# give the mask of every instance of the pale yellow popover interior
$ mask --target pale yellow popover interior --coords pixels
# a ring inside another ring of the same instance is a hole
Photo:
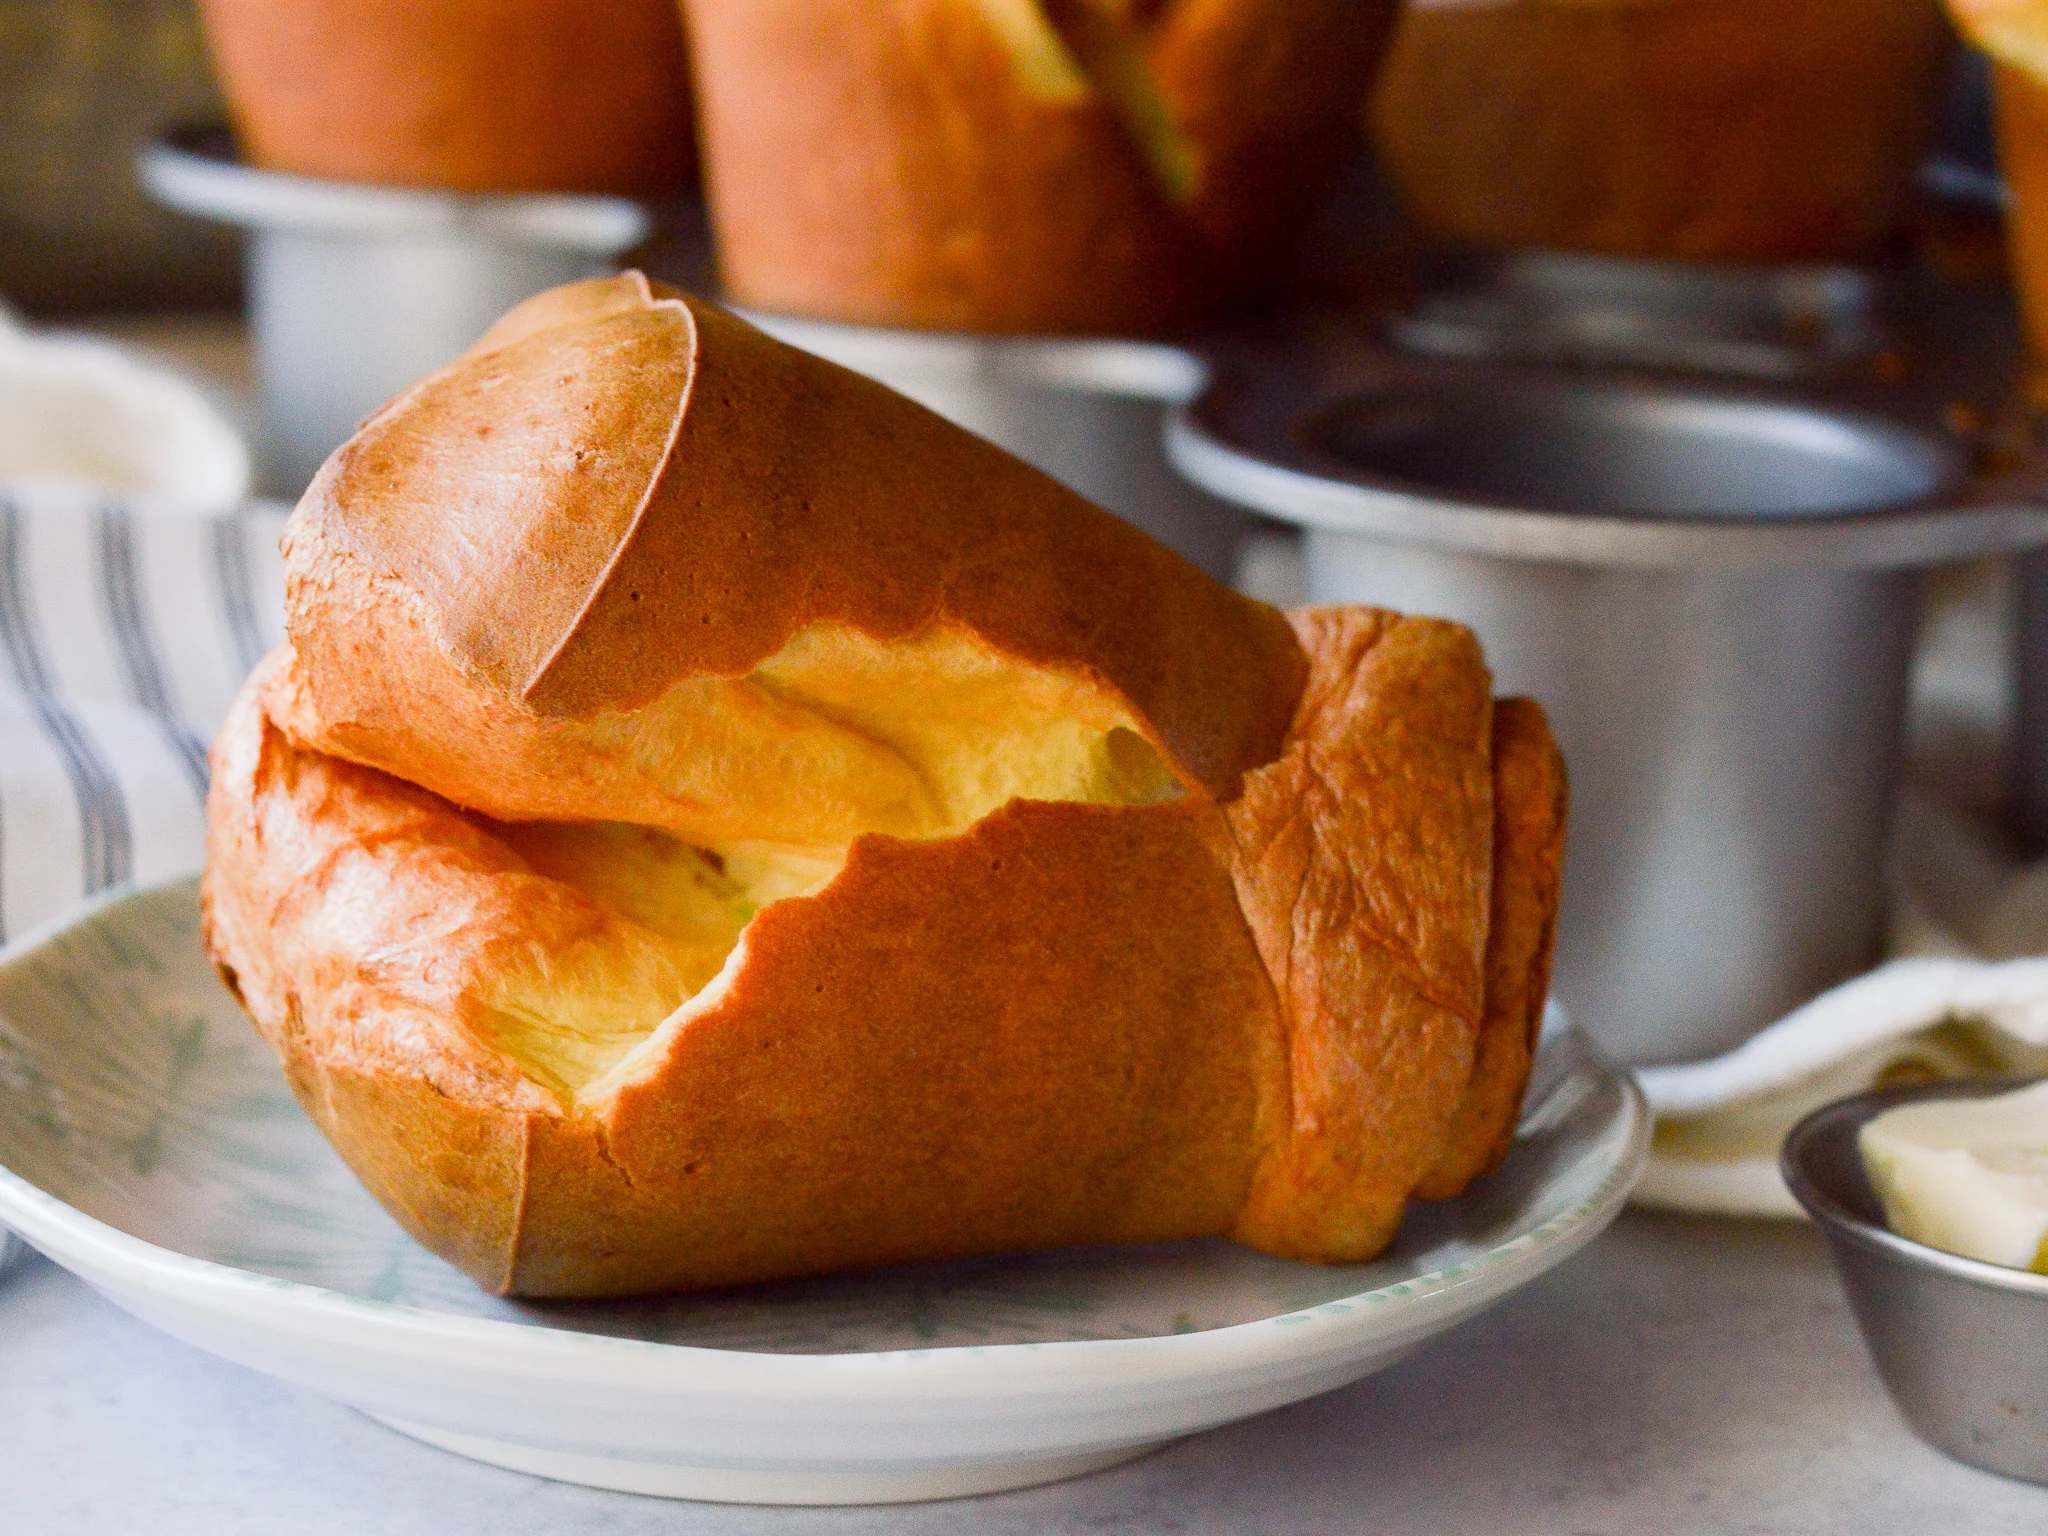
[[[644,935],[571,949],[507,969],[498,1004],[496,1040],[536,1081],[573,1100],[593,1093],[663,1023],[718,977],[756,913],[771,903],[818,892],[840,871],[853,838],[871,832],[918,839],[954,836],[1013,799],[1139,806],[1178,798],[1186,790],[1119,702],[1089,681],[1007,660],[963,632],[940,627],[906,641],[880,642],[844,625],[809,626],[744,678],[691,679],[643,709],[601,717],[588,728],[609,745],[621,745],[677,812],[666,828],[621,822],[479,821],[541,875],[564,883]],[[737,781],[756,788],[752,803],[734,804],[729,789]],[[734,838],[733,827],[748,823],[759,835]]]

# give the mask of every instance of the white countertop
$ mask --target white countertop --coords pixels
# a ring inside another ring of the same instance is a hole
[[[636,1536],[640,1533],[979,1533],[1184,1532],[1619,1536],[1639,1533],[2037,1536],[2048,1529],[2048,1492],[1949,1462],[1909,1434],[1879,1384],[1815,1233],[1801,1226],[1630,1215],[1586,1253],[1485,1316],[1355,1387],[1174,1446],[1129,1466],[1037,1490],[938,1504],[840,1510],[770,1509],[675,1503],[552,1483],[468,1462],[413,1442],[344,1408],[216,1360],[134,1321],[40,1258],[0,1277],[0,1531],[62,1536],[121,1532],[381,1536]]]

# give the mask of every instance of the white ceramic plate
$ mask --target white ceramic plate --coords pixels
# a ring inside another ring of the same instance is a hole
[[[1555,1265],[1592,1238],[1618,1211],[1644,1159],[1648,1118],[1633,1084],[1595,1062],[1559,1017],[1547,1032],[1529,1109],[1505,1168],[1464,1200],[1417,1207],[1389,1254],[1371,1265],[1324,1268],[1273,1260],[1223,1242],[1061,1251],[633,1302],[524,1304],[491,1298],[409,1240],[356,1183],[295,1104],[273,1059],[201,957],[192,883],[114,897],[0,956],[0,1219],[128,1311],[205,1350],[341,1400],[436,1445],[540,1475],[668,1496],[786,1503],[882,1502],[1013,1488],[1112,1464],[1162,1442],[1320,1393],[1377,1369]]]

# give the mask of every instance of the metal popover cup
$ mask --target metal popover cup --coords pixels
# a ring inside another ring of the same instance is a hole
[[[2048,1277],[1956,1256],[1899,1236],[1886,1227],[1882,1206],[1867,1176],[1856,1140],[1862,1126],[1880,1112],[1900,1104],[1940,1099],[1987,1097],[2025,1085],[2015,1080],[1923,1084],[1870,1092],[1820,1108],[1798,1123],[1784,1143],[1780,1163],[1789,1188],[1822,1230],[1867,1344],[1897,1408],[1920,1437],[1952,1457],[1989,1471],[2037,1483],[2048,1483]]]
[[[1204,488],[1303,528],[1306,597],[1458,619],[1476,630],[1500,692],[1532,695],[1546,707],[1571,769],[1572,819],[1553,988],[1608,1054],[1634,1064],[1715,1056],[1878,958],[1884,917],[1883,863],[1924,569],[2048,540],[2048,516],[2034,501],[1972,490],[1964,451],[1938,424],[1879,402],[1673,374],[1465,364],[1334,342],[1316,350],[1281,342],[1220,363],[1217,382],[1170,423],[1173,461]]]
[[[264,438],[261,471],[266,491],[294,497],[366,414],[464,351],[507,309],[546,288],[615,270],[617,256],[648,237],[652,216],[638,203],[610,195],[465,193],[332,181],[257,169],[242,163],[225,128],[201,124],[170,128],[143,151],[137,170],[157,201],[186,213],[247,228],[247,303],[255,347]]]

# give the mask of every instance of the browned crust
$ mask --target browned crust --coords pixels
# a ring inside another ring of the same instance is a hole
[[[414,1239],[471,1276],[484,1289],[501,1295],[515,1292],[517,1277],[512,1267],[523,1208],[517,1193],[532,1179],[531,1145],[539,1128],[555,1122],[541,1115],[486,1108],[444,1095],[420,1075],[368,1069],[347,1059],[287,1046],[280,1054],[295,1096],[363,1184]]]
[[[1490,699],[1477,645],[1462,626],[1360,608],[1307,609],[1293,616],[1313,668],[1280,759],[1247,777],[1243,797],[1227,809],[1235,844],[1233,871],[1243,913],[1278,992],[1289,1041],[1288,1133],[1269,1142],[1234,1237],[1270,1251],[1327,1261],[1370,1258],[1390,1240],[1410,1190],[1439,1159],[1471,1075],[1484,998],[1482,962],[1492,870]]]
[[[607,1107],[604,1149],[559,1126],[563,1177],[531,1178],[516,1286],[523,1291],[584,1290],[601,1263],[606,1291],[648,1289],[1080,1242],[1141,1241],[1208,1235],[1226,1226],[1248,1181],[1260,1084],[1253,1068],[1278,1023],[1213,845],[1223,834],[1214,808],[1198,803],[1138,809],[1014,802],[958,838],[916,843],[872,836],[856,843],[844,873],[821,895],[763,909],[729,989],[685,1026],[659,1064]]]
[[[558,939],[520,897],[521,860],[442,801],[399,779],[296,749],[268,721],[261,706],[265,683],[285,658],[276,652],[246,685],[222,726],[212,757],[208,871],[203,893],[210,949],[233,974],[235,991],[280,1051],[347,1059],[367,1071],[420,1077],[445,1098],[508,1110],[543,1108],[551,1101],[488,1041],[468,999],[496,936]],[[462,970],[452,969],[450,942],[471,934]],[[527,895],[560,896],[532,881]]]
[[[489,1286],[532,1294],[616,1294],[1060,1243],[1157,1240],[1223,1231],[1243,1197],[1280,1024],[1226,873],[1222,816],[1203,798],[1141,809],[1015,801],[959,837],[918,843],[868,836],[824,893],[767,907],[746,932],[744,955],[641,1073],[602,1102],[578,1108],[527,1085],[493,1041],[483,996],[515,945],[554,951],[583,924],[629,927],[531,870],[474,819],[391,777],[295,747],[260,714],[261,684],[246,690],[217,747],[205,897],[208,943],[286,1066],[296,1092],[360,1177],[414,1235]]]
[[[1524,697],[1497,700],[1493,716],[1494,874],[1486,955],[1485,1005],[1471,1080],[1448,1133],[1444,1156],[1415,1188],[1417,1198],[1442,1199],[1462,1194],[1472,1180],[1496,1169],[1511,1145],[1531,1068],[1548,990],[1562,880],[1568,794],[1565,766],[1540,707]]]
[[[288,717],[302,739],[504,816],[649,817],[626,804],[565,809],[546,790],[573,768],[549,755],[560,721],[637,708],[686,677],[744,675],[806,626],[838,622],[885,641],[956,623],[1006,658],[1090,678],[1122,698],[1182,775],[1225,799],[1241,774],[1276,753],[1306,666],[1281,615],[1241,596],[1049,479],[890,391],[630,275],[556,290],[519,308],[471,354],[392,403],[329,460],[287,530],[287,616],[307,705]]]
[[[871,324],[947,330],[1159,334],[1195,326],[1271,283],[1350,135],[1394,7],[1382,0],[1171,0],[1150,23],[1149,53],[1168,115],[1187,138],[1203,178],[1193,199],[1180,205],[1163,192],[1127,126],[1098,94],[1058,101],[1031,94],[975,5],[948,0],[685,0],[699,82],[706,184],[727,288],[749,306]]]
[[[240,145],[255,165],[322,178],[477,191],[590,191],[646,195],[680,191],[690,183],[695,163],[688,67],[675,0],[608,0],[596,6],[572,0],[202,0],[200,9]]]

